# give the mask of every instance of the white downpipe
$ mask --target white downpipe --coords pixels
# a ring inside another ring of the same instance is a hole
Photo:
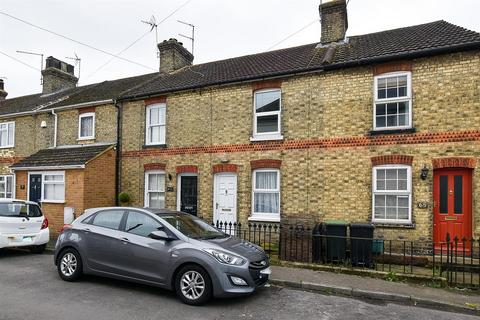
[[[58,120],[58,116],[53,109],[51,111],[54,116],[54,136],[53,147],[56,148],[57,146],[57,130]]]

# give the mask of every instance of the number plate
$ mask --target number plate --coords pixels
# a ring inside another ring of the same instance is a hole
[[[23,237],[23,242],[32,242],[33,238],[29,236],[25,236],[27,237]]]

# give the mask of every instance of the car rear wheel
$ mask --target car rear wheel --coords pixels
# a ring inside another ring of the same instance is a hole
[[[36,254],[40,254],[44,252],[46,248],[46,244],[43,245],[35,246],[34,246],[30,248],[30,252]]]
[[[202,267],[195,265],[187,265],[180,270],[177,274],[175,284],[175,289],[178,297],[185,303],[191,305],[203,305],[211,299],[212,295],[212,286],[210,277],[206,271]]]
[[[82,262],[80,254],[74,249],[65,249],[60,255],[58,259],[57,268],[59,274],[62,279],[66,281],[75,281],[79,279],[82,274]]]

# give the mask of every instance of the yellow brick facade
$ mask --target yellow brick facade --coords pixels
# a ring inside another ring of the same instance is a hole
[[[219,87],[212,87],[167,95],[167,124],[166,146],[145,148],[145,100],[123,102],[122,134],[121,189],[132,196],[133,205],[142,206],[144,197],[144,164],[161,163],[166,165],[166,184],[172,191],[166,192],[166,207],[175,210],[177,201],[176,167],[182,165],[198,165],[198,201],[199,215],[212,220],[213,208],[213,166],[223,162],[238,165],[237,203],[238,221],[245,222],[251,214],[252,180],[250,161],[260,159],[281,159],[281,217],[283,221],[297,220],[311,223],[331,219],[340,219],[348,221],[372,221],[372,157],[389,154],[413,155],[412,174],[412,225],[407,227],[378,227],[376,233],[388,237],[403,237],[411,239],[430,239],[432,235],[432,159],[449,156],[480,157],[480,139],[476,135],[480,129],[480,53],[476,51],[411,60],[413,99],[413,126],[417,132],[382,136],[376,143],[359,143],[370,138],[373,125],[373,66],[350,68],[282,79],[282,131],[284,142],[252,142],[253,92],[250,83]],[[478,194],[480,179],[474,177],[473,196],[474,234],[480,236],[480,200]],[[444,133],[458,134],[469,131],[474,137],[442,139]],[[421,168],[428,166],[430,172],[426,181],[420,179]],[[428,209],[416,208],[419,201],[429,203]],[[354,139],[355,143],[343,144],[342,139]]]

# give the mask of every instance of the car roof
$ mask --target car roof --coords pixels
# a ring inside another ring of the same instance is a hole
[[[85,210],[85,213],[90,213],[97,212],[101,210],[117,209],[124,210],[131,209],[135,210],[146,211],[159,216],[173,214],[177,214],[186,215],[187,213],[182,212],[168,209],[150,208],[149,207],[145,208],[139,207],[126,207],[118,206],[116,207],[104,207],[90,208]]]
[[[0,199],[0,203],[22,203],[30,205],[38,205],[38,203],[31,201],[24,200],[20,199],[1,198]]]

